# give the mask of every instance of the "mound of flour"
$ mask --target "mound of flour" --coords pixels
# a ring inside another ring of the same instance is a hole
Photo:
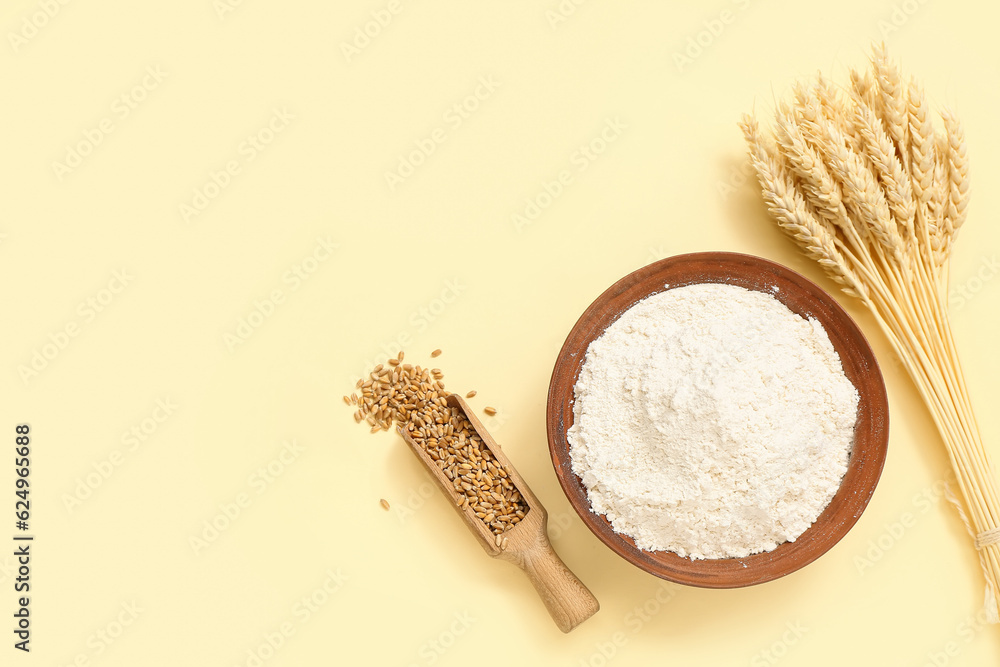
[[[590,344],[575,389],[574,422],[568,433],[573,471],[583,479],[593,512],[606,515],[616,532],[631,536],[642,550],[670,550],[692,559],[738,557],[769,550],[802,534],[824,510],[840,486],[852,447],[859,398],[822,326],[816,320],[806,320],[769,295],[730,285],[708,283],[669,289],[635,304]]]

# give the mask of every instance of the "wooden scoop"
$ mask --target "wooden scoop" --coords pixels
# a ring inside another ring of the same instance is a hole
[[[567,567],[551,547],[546,530],[547,512],[502,451],[461,397],[452,393],[446,398],[449,406],[457,408],[464,413],[483,442],[506,472],[528,509],[520,522],[502,534],[500,547],[496,542],[496,537],[468,505],[463,508],[458,505],[460,499],[451,482],[420,445],[416,443],[404,429],[397,428],[412,451],[423,464],[489,556],[513,563],[523,570],[531,581],[560,630],[567,633],[599,610],[599,604],[596,598]]]

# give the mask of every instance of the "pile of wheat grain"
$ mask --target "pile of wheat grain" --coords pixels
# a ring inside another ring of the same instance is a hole
[[[772,130],[762,130],[755,119],[745,115],[741,124],[769,211],[806,254],[819,262],[827,274],[849,294],[857,297],[872,311],[925,401],[942,436],[960,486],[979,555],[987,581],[987,610],[994,623],[998,621],[996,595],[1000,582],[1000,504],[990,458],[983,445],[950,326],[944,293],[948,261],[956,237],[966,217],[969,195],[969,164],[962,125],[954,113],[942,110],[937,124],[920,83],[911,78],[907,82],[882,45],[874,48],[869,69],[851,72],[849,85],[838,86],[819,74],[813,81],[796,84],[790,100],[778,103]]]
[[[463,412],[447,403],[448,392],[443,382],[444,374],[439,368],[429,369],[403,362],[405,354],[401,351],[396,358],[389,358],[386,365],[378,364],[368,377],[357,380],[356,388],[362,393],[343,397],[345,404],[357,409],[354,415],[355,422],[365,421],[371,428],[371,433],[389,429],[393,423],[405,430],[417,445],[425,451],[452,484],[462,507],[468,509],[496,535],[498,548],[503,544],[501,536],[521,521],[529,509],[506,471]],[[488,406],[483,411],[489,415],[495,415],[497,410]],[[430,354],[436,358],[442,352],[439,348]],[[477,394],[471,390],[465,397],[471,398]],[[384,508],[388,509],[388,501],[382,500]]]

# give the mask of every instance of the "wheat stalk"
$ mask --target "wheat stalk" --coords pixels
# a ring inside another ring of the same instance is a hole
[[[950,326],[942,282],[954,240],[967,215],[969,195],[969,165],[963,127],[951,111],[942,112],[943,132],[936,132],[924,91],[914,79],[904,86],[900,70],[881,45],[874,48],[869,72],[852,71],[846,97],[820,75],[811,85],[800,83],[793,87],[792,101],[779,103],[773,131],[763,132],[755,119],[746,115],[740,122],[768,209],[781,227],[847,293],[858,297],[872,314],[908,372],[938,428],[956,475],[966,511],[957,507],[973,533],[986,580],[986,604],[989,620],[1000,622],[996,601],[1000,583],[1000,500],[989,455],[984,447]]]

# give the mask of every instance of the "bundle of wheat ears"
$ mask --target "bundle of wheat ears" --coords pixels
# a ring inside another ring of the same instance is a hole
[[[983,444],[949,322],[945,295],[949,255],[966,215],[969,196],[969,164],[962,125],[955,115],[945,109],[936,123],[921,85],[916,80],[903,81],[898,65],[888,58],[884,45],[874,47],[869,70],[850,72],[850,85],[837,86],[819,74],[813,81],[795,84],[790,101],[777,102],[773,130],[764,132],[753,117],[745,115],[740,124],[770,213],[806,255],[816,260],[843,291],[861,300],[874,316],[920,392],[944,441],[968,513],[955,503],[973,536],[986,579],[986,612],[997,623],[997,594],[1000,581],[1000,504],[990,458]]]

